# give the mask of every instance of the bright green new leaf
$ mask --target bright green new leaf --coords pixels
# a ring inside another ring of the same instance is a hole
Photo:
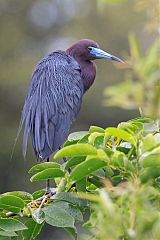
[[[71,171],[70,179],[74,181],[78,181],[85,177],[89,175],[98,169],[102,168],[102,167],[106,166],[106,162],[99,160],[101,159],[96,158],[92,158],[90,159],[89,159],[83,162],[74,168],[72,172]]]
[[[94,133],[91,133],[88,139],[90,144],[94,145],[95,147],[104,146],[104,135],[106,134],[102,133],[92,132]]]
[[[96,126],[92,126],[89,128],[89,132],[90,134],[95,132],[100,133],[105,133],[105,130],[103,128]]]
[[[124,167],[124,163],[128,161],[127,157],[123,152],[115,151],[111,158],[111,164],[116,167]]]
[[[149,134],[143,138],[141,143],[140,145],[140,149],[142,153],[144,153],[148,151],[150,151],[159,146],[160,146],[160,133],[154,135],[153,134]]]
[[[79,140],[78,141],[77,143],[84,143],[82,144],[87,143],[88,143],[88,138],[90,134],[89,133],[85,135]]]
[[[160,152],[158,155],[158,153],[156,154],[151,154],[147,156],[142,160],[139,162],[142,164],[143,168],[152,167],[152,168],[156,168],[160,166]]]
[[[38,224],[32,219],[30,219],[26,221],[25,224],[25,225],[29,228],[27,229],[22,232],[23,240],[32,240],[36,239],[36,238],[40,232],[43,225],[44,224]]]
[[[70,157],[79,156],[96,155],[97,154],[97,150],[92,145],[88,144],[83,144],[79,143],[77,144],[65,147],[60,150],[56,153],[54,157],[55,159],[62,158],[68,156]]]
[[[28,228],[22,223],[16,219],[10,218],[1,218],[0,221],[0,229],[3,229],[4,231],[15,232],[13,231],[18,231],[23,230]]]
[[[98,149],[97,152],[97,156],[98,158],[107,162],[109,161],[108,152],[107,153],[106,149]]]
[[[134,136],[130,134],[124,130],[112,127],[110,127],[106,129],[106,132],[121,139],[131,143],[132,145],[136,146],[136,141],[134,137],[132,137]]]
[[[30,180],[32,181],[30,182],[35,181],[44,180],[57,178],[58,177],[63,177],[65,174],[63,171],[57,168],[48,168],[50,169],[46,169],[40,172],[39,172],[32,176]]]
[[[45,214],[45,219],[46,223],[48,223],[50,225],[57,227],[69,227],[74,228],[74,222],[75,222],[74,218],[63,209],[59,207],[53,205],[51,206],[50,206],[43,208],[43,210]]]
[[[76,157],[74,157],[68,160],[65,165],[65,169],[67,169],[79,164],[85,160],[85,157],[83,156],[78,157],[80,156]]]
[[[2,196],[1,194],[0,199],[0,209],[2,209],[16,213],[18,213],[23,209],[25,205],[24,201],[20,198],[15,196],[9,196],[11,195]]]
[[[78,140],[82,138],[87,134],[88,134],[88,131],[78,131],[80,132],[75,132],[71,133],[68,137],[68,141],[73,141]]]
[[[68,140],[63,144],[63,148],[69,146],[76,144],[78,141],[79,140],[68,141]]]
[[[46,163],[41,163],[34,166],[29,170],[29,173],[37,173],[46,169],[53,168],[60,168],[60,164],[53,162],[44,162]]]

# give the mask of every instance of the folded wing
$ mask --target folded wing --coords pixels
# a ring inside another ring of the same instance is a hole
[[[43,160],[48,157],[63,144],[69,133],[70,126],[78,113],[80,109],[84,90],[81,78],[80,68],[77,62],[63,51],[57,51],[49,55],[38,64],[33,74],[28,90],[23,108],[21,121],[19,131],[22,129],[23,124],[25,125],[24,129],[23,146],[23,155],[26,156],[28,137],[30,133],[33,148],[38,159]]]

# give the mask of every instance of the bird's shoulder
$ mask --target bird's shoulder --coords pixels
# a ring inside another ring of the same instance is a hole
[[[77,61],[72,57],[65,52],[60,50],[51,53],[45,57],[38,63],[33,72],[28,90],[28,92],[27,96],[32,95],[37,92],[41,92],[46,93],[46,91],[51,91],[50,88],[59,90],[60,91],[65,88],[66,88],[66,90],[77,88],[83,89],[81,77],[81,72],[80,67]],[[38,91],[40,87],[41,91]]]
[[[71,70],[76,70],[80,71],[80,67],[77,61],[71,56],[64,51],[60,50],[58,50],[49,54],[45,57],[37,64],[36,68],[40,68],[42,69],[46,67],[55,68],[67,68]]]

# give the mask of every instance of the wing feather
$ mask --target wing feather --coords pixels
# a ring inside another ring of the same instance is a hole
[[[64,52],[58,51],[49,55],[38,64],[33,74],[27,93],[22,113],[21,121],[18,133],[21,131],[23,123],[25,125],[23,141],[23,155],[26,156],[28,136],[30,134],[34,150],[38,159],[42,160],[46,158],[61,146],[69,133],[70,126],[78,113],[80,109],[82,98],[84,91],[83,85],[80,72],[80,68],[77,62],[71,57]]]

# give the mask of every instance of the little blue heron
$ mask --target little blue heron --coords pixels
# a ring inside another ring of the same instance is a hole
[[[22,128],[23,124],[25,125],[24,129],[23,146],[23,155],[26,156],[28,136],[30,133],[32,144],[37,160],[42,161],[46,158],[49,162],[49,156],[63,144],[67,137],[72,123],[75,119],[80,109],[83,95],[90,87],[93,83],[96,75],[96,67],[92,60],[104,58],[120,62],[124,62],[115,56],[105,52],[99,48],[99,46],[94,40],[84,39],[78,41],[65,51],[60,50],[53,52],[41,60],[36,67],[33,73],[26,96],[19,129],[19,133]]]

